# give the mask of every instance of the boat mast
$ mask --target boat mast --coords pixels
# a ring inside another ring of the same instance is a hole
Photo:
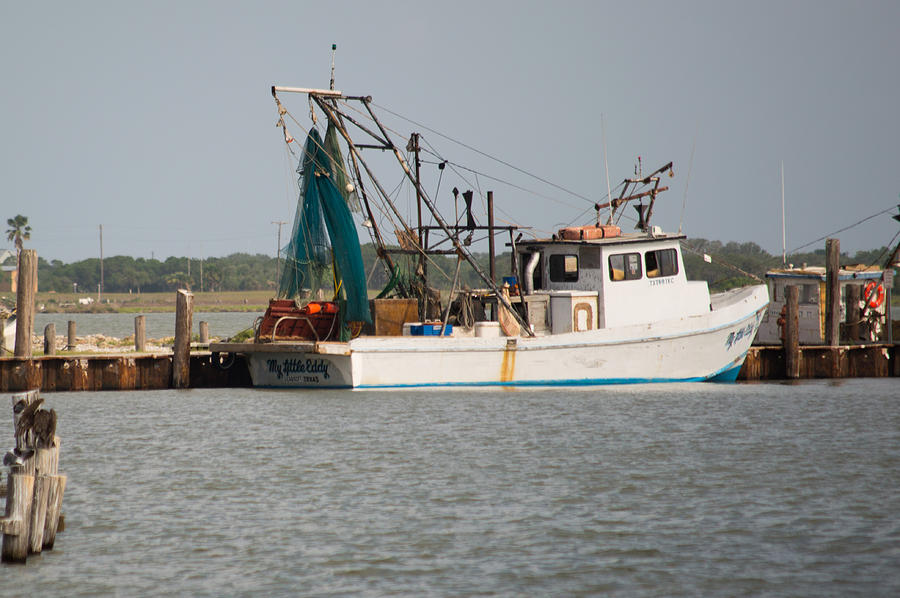
[[[349,154],[352,164],[357,185],[359,189],[359,195],[363,201],[367,216],[367,220],[371,227],[376,240],[377,248],[376,255],[385,261],[392,277],[395,271],[395,265],[392,259],[388,253],[384,251],[385,244],[376,220],[374,217],[363,183],[356,154],[352,150]],[[336,111],[338,119],[339,131],[345,127],[340,112]]]
[[[407,232],[411,232],[409,227],[406,223],[394,204],[389,200],[389,196],[381,185],[359,153],[359,146],[353,142],[338,116],[340,112],[327,102],[313,93],[308,94],[326,114],[329,119],[333,122],[347,143],[351,153],[358,159],[375,185],[382,197],[386,198],[386,202],[390,207],[397,218]],[[379,147],[379,149],[390,149],[389,144],[385,143],[386,147]],[[349,118],[347,119],[359,126],[354,120]]]
[[[420,165],[421,167],[419,137],[419,133],[411,133],[409,146],[414,154],[415,160],[415,176],[416,180],[420,180]],[[419,187],[416,187],[417,205],[418,227],[418,244],[424,251],[425,247],[422,214],[422,198]],[[427,280],[427,264],[425,258],[425,252],[419,255],[419,268],[422,273],[423,279]]]
[[[482,280],[488,285],[495,294],[498,300],[512,315],[529,336],[534,336],[527,323],[500,290],[496,284],[478,265],[472,256],[463,246],[459,240],[457,235],[453,235],[436,208],[421,187],[421,182],[414,176],[402,154],[391,141],[388,134],[370,107],[371,97],[364,97],[360,99],[392,150],[407,177],[417,190],[417,195],[422,198],[435,220],[451,242],[458,255],[465,259]]]
[[[361,164],[381,196],[410,238],[421,239],[427,227],[420,225],[420,235],[413,235],[413,231],[406,222],[359,152],[360,148],[368,148],[392,151],[402,168],[405,175],[415,187],[418,199],[422,201],[431,213],[438,226],[451,242],[458,257],[465,259],[476,273],[495,294],[499,303],[503,305],[513,316],[529,337],[534,335],[527,323],[500,290],[493,280],[485,273],[451,230],[423,189],[417,175],[412,172],[409,165],[370,107],[371,96],[344,96],[340,91],[276,86],[272,86],[272,95],[277,98],[277,92],[303,93],[309,96],[335,125],[338,131],[345,140],[355,165],[357,161]],[[380,136],[337,108],[337,99],[360,101],[380,132]],[[345,118],[380,143],[380,145],[358,144],[353,141],[342,122]],[[389,252],[378,234],[380,247],[379,256],[385,258]],[[423,262],[427,252],[420,243],[416,250]],[[366,202],[370,220],[375,224],[367,201]]]
[[[673,165],[671,161],[645,177],[624,179],[622,192],[618,198],[605,203],[595,205],[599,216],[599,210],[606,207],[610,207],[610,213],[607,223],[612,225],[616,211],[620,205],[632,200],[650,197],[650,202],[646,209],[643,205],[635,206],[639,213],[638,228],[644,232],[648,232],[656,196],[660,193],[669,189],[667,186],[660,187],[660,174],[668,170],[670,177],[674,176]],[[653,184],[653,188],[647,191],[626,196],[630,188],[635,188],[639,185],[646,185]]]

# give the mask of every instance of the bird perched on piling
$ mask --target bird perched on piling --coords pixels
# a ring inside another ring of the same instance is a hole
[[[16,436],[21,437],[31,429],[34,423],[34,416],[40,406],[44,402],[44,398],[39,398],[34,401],[23,408],[18,415],[18,420],[16,424]]]
[[[45,410],[41,409],[34,413],[33,419],[32,430],[34,434],[37,446],[46,448],[50,447],[55,435],[57,420],[57,414],[55,409]]]
[[[35,451],[32,449],[22,449],[14,448],[8,450],[4,456],[3,461],[3,465],[10,468],[24,465],[24,462],[33,456]]]

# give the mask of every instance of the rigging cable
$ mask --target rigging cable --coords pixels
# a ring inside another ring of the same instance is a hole
[[[373,102],[374,105],[380,109],[417,126],[425,129],[450,141],[506,166],[521,173],[583,200],[594,203],[594,201],[580,194],[565,188],[552,182],[502,160],[437,131],[404,116],[390,110]]]
[[[792,254],[798,251],[828,238],[838,233],[846,231],[874,218],[882,215],[895,209],[896,205],[892,205],[891,207],[876,213],[848,226],[832,232],[815,240],[800,246],[787,253]]]
[[[508,186],[532,195],[555,202],[568,207],[575,207],[571,204],[564,201],[521,186],[463,165],[445,159],[423,136],[419,139],[424,141],[427,148],[422,148],[423,151],[432,155],[440,161],[434,162],[422,159],[422,163],[443,164],[462,169]],[[383,107],[373,103],[377,107],[400,118],[470,149],[491,159],[499,162],[543,182],[586,200],[586,198],[525,171],[503,161],[495,158],[465,144],[457,141],[430,128],[405,117]],[[341,103],[367,120],[372,121],[372,117],[346,102]],[[497,209],[510,219],[506,224],[513,224],[511,215],[501,208]],[[403,134],[385,125],[385,128],[402,138],[405,138]],[[470,185],[473,184],[453,168],[455,173]],[[479,188],[479,194],[484,203],[484,197],[478,184],[473,185]],[[606,198],[610,197],[608,192]],[[577,218],[581,217],[582,213]]]
[[[692,146],[692,148],[689,162],[689,166],[684,190],[683,203],[680,221],[679,224],[678,234],[682,234],[683,223],[686,206],[688,188],[691,176],[692,167],[696,145],[696,136]]]
[[[686,243],[681,243],[682,247],[690,252],[700,256],[709,263],[712,263],[732,269],[759,282],[764,282],[761,278],[734,265],[717,258],[714,263],[712,258],[709,254],[698,251]]]

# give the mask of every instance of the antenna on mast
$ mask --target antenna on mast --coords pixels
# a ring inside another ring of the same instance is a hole
[[[334,90],[335,76],[334,78],[335,64],[335,54],[337,45],[332,43],[332,52],[331,69],[330,90]]]
[[[601,128],[606,175],[607,189],[607,198],[608,202],[612,202],[608,163],[608,151],[604,119],[603,113],[601,111]],[[600,207],[596,206],[597,214],[597,224],[600,225]],[[612,216],[612,208],[610,203],[610,220]]]
[[[782,206],[782,233],[783,255],[783,265],[786,265],[786,244],[785,221],[785,203],[784,180],[784,164],[782,159],[781,164],[781,184]]]

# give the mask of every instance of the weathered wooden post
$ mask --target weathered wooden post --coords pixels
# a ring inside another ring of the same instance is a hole
[[[189,291],[184,289],[177,290],[175,334],[172,375],[173,375],[172,384],[174,388],[188,388],[190,383],[190,348],[192,325],[193,294]]]
[[[29,544],[29,529],[33,500],[34,481],[35,476],[19,471],[12,471],[8,476],[8,481],[5,516],[0,521],[3,533],[2,546],[2,562],[24,563],[28,554]]]
[[[849,284],[845,286],[845,308],[846,318],[845,327],[847,342],[852,345],[859,344],[860,305],[859,307],[861,289],[861,285],[855,284]]]
[[[209,331],[208,322],[204,321],[199,321],[199,342],[202,344],[209,344]]]
[[[786,309],[783,344],[786,376],[787,379],[798,379],[800,374],[801,352],[799,346],[799,287],[795,285],[787,285],[785,289]]]
[[[37,285],[37,256],[35,251],[31,249],[23,249],[20,254],[18,267],[17,290],[17,305],[16,338],[14,354],[17,357],[31,357],[33,353],[32,346],[32,335],[34,323],[34,297]]]
[[[825,317],[825,344],[832,347],[837,346],[839,342],[840,316],[840,283],[839,279],[840,259],[840,240],[828,238],[826,242],[826,294]]]
[[[46,325],[44,331],[44,336],[43,351],[45,355],[56,355],[56,337],[55,324],[51,322]]]
[[[15,450],[8,455],[13,458],[8,483],[6,514],[0,521],[0,527],[3,533],[2,560],[6,562],[24,562],[29,552],[40,552],[44,548],[52,548],[56,533],[62,529],[61,516],[61,505],[67,477],[58,473],[60,439],[55,435],[56,425],[56,411],[40,409],[43,401],[35,390],[12,395],[15,436]]]
[[[71,351],[75,350],[76,346],[76,324],[74,320],[69,320],[67,326],[67,350]]]
[[[144,352],[146,344],[146,319],[144,315],[139,315],[135,317],[134,324],[135,333],[134,340],[136,352]]]

